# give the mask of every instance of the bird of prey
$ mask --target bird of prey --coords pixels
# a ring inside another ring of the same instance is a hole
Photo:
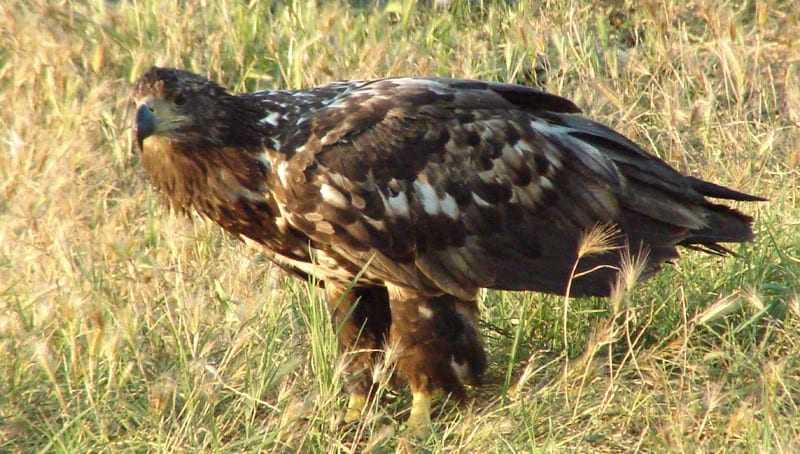
[[[462,396],[465,384],[478,383],[487,362],[477,324],[479,315],[476,297],[479,288],[605,297],[612,291],[626,252],[646,256],[643,275],[650,276],[666,261],[676,260],[678,245],[724,255],[728,250],[720,244],[752,240],[750,216],[710,199],[755,201],[763,199],[683,174],[613,130],[584,116],[570,100],[525,86],[469,80],[414,77],[342,82],[301,90],[272,90],[235,94],[204,77],[183,70],[152,67],[135,83],[135,147],[151,182],[177,210],[198,212],[234,235],[259,245],[273,262],[299,278],[313,277],[324,286],[342,350],[355,352],[347,367],[348,420],[357,419],[373,387],[371,370],[387,344],[397,348],[396,374],[409,385],[413,397],[408,427],[421,434],[430,426],[430,397],[436,390]],[[597,226],[612,226],[611,249],[578,258],[581,237]]]

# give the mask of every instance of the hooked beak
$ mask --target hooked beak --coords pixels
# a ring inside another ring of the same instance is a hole
[[[141,104],[138,108],[136,114],[134,134],[140,152],[143,148],[143,141],[154,133],[156,128],[156,118],[150,106],[146,104]]]

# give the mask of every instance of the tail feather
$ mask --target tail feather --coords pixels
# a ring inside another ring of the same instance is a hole
[[[729,253],[730,251],[716,243],[736,243],[752,241],[754,236],[751,226],[753,218],[732,208],[722,205],[708,203],[707,226],[701,229],[690,231],[688,237],[678,244],[690,247],[699,246],[721,253]]]
[[[658,158],[648,153],[624,137],[609,128],[579,116],[559,114],[551,114],[550,118],[561,123],[568,128],[570,137],[594,146],[613,162],[627,181],[628,187],[622,199],[622,204],[625,210],[623,222],[627,234],[634,240],[639,240],[653,247],[666,247],[670,245],[680,245],[722,255],[731,252],[718,244],[744,242],[753,240],[752,218],[732,208],[711,202],[706,197],[740,201],[765,201],[765,198],[744,193],[690,176],[683,175]]]
[[[591,199],[579,197],[583,193],[595,194],[589,183],[597,181],[615,196],[619,209],[614,220],[620,226],[623,239],[616,246],[646,253],[647,258],[642,278],[646,278],[656,272],[663,263],[670,262],[678,258],[678,246],[718,255],[734,254],[723,244],[747,242],[753,239],[752,218],[731,207],[716,203],[711,199],[724,199],[738,201],[763,201],[767,199],[741,192],[683,174],[613,130],[581,116],[555,112],[537,113],[547,124],[533,124],[534,128],[573,160],[571,165],[588,170],[589,178],[577,195],[567,187],[561,189],[561,200],[577,201],[568,212],[592,213]],[[502,261],[498,267],[496,288],[514,289],[533,289],[561,294],[566,291],[565,285],[572,269],[578,244],[571,235],[560,232],[560,238],[544,239],[541,232],[552,232],[548,225],[538,225],[529,220],[530,232],[521,232],[513,238],[535,237],[542,246],[542,256],[521,265],[519,260]],[[618,249],[598,255],[582,257],[576,270],[580,278],[571,282],[570,293],[575,296],[590,295],[605,296],[610,293],[619,268],[623,263],[623,256]],[[510,245],[505,255],[513,254],[515,245]],[[519,275],[519,269],[529,274],[534,271],[535,276]],[[571,222],[579,227],[586,222]]]
[[[719,185],[702,180],[688,175],[686,178],[694,189],[705,196],[722,199],[742,201],[766,201],[769,199],[744,193]]]

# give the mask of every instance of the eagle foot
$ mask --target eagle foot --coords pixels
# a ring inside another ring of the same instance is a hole
[[[367,401],[367,395],[358,393],[350,393],[347,409],[345,413],[344,420],[345,423],[353,423],[359,420],[361,416],[363,410],[366,405]]]
[[[426,438],[431,432],[432,426],[430,412],[432,399],[430,394],[426,392],[415,392],[412,396],[412,405],[410,415],[407,421],[407,430],[410,435],[416,438]]]

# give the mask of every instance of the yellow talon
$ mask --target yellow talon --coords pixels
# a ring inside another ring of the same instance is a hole
[[[410,415],[407,422],[408,431],[414,436],[420,438],[426,437],[431,431],[431,419],[430,415],[431,401],[431,395],[421,392],[412,393],[412,406]]]
[[[362,411],[366,404],[367,400],[366,395],[360,394],[350,394],[349,399],[348,406],[345,415],[344,419],[345,423],[351,423],[359,420]]]

